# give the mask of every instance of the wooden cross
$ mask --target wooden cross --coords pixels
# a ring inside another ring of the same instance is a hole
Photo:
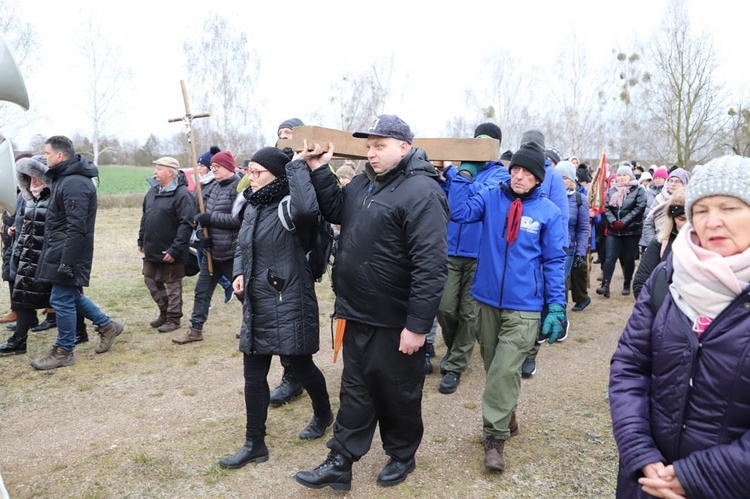
[[[412,145],[425,150],[430,161],[451,161],[455,162],[468,161],[497,161],[500,155],[500,143],[497,139],[485,138],[415,138]],[[293,139],[279,141],[279,147],[289,147],[297,152],[303,149],[303,140],[306,140],[310,150],[316,142],[326,149],[328,142],[332,142],[335,147],[334,157],[354,159],[366,159],[365,139],[352,137],[352,133],[328,128],[313,126],[293,127]]]
[[[184,80],[180,80],[185,108],[185,115],[181,117],[169,119],[168,122],[184,122],[186,129],[186,135],[190,148],[193,167],[194,183],[199,205],[199,210],[201,214],[205,213],[205,209],[199,175],[196,167],[197,163],[197,157],[194,143],[192,139],[192,120],[211,116],[211,113],[205,113],[194,115],[191,114]],[[209,272],[212,276],[213,272],[213,267],[210,249],[205,250]],[[203,227],[204,238],[209,238],[209,233],[207,228]]]

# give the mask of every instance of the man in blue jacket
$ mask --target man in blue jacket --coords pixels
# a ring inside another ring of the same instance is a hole
[[[541,147],[535,142],[523,143],[510,160],[510,179],[497,186],[491,186],[473,194],[471,188],[471,172],[462,171],[452,184],[450,192],[453,210],[452,220],[462,223],[483,221],[477,269],[471,294],[479,303],[479,338],[486,375],[486,382],[482,400],[484,464],[489,470],[504,471],[503,449],[505,441],[518,431],[515,415],[520,389],[521,365],[537,339],[542,308],[546,305],[549,311],[542,325],[542,335],[552,344],[565,329],[565,304],[564,247],[566,243],[559,209],[541,192],[540,185],[545,177],[545,159]]]
[[[441,393],[450,394],[455,392],[460,381],[461,374],[467,369],[476,340],[476,302],[469,292],[475,274],[482,228],[482,221],[470,223],[459,223],[452,221],[448,225],[448,276],[437,315],[444,341],[448,349],[440,367],[443,376],[438,389]],[[484,163],[463,162],[458,168],[452,167],[445,171],[445,186],[449,189],[452,181],[460,172],[467,171],[471,173],[470,191],[473,195],[485,186],[498,185],[510,178],[506,167],[497,160]],[[474,138],[493,138],[501,142],[502,134],[500,127],[493,123],[482,123],[475,128]],[[453,199],[449,196],[449,203],[453,211]]]

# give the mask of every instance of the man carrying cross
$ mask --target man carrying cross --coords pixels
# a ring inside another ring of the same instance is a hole
[[[358,175],[345,187],[340,187],[335,175],[327,165],[333,156],[333,144],[329,143],[325,154],[318,143],[306,158],[321,211],[328,222],[341,225],[339,244],[333,271],[336,316],[346,320],[343,341],[344,368],[342,375],[339,410],[334,425],[334,437],[326,444],[331,450],[326,460],[314,470],[297,472],[296,481],[312,489],[330,486],[338,490],[351,490],[352,464],[369,450],[375,429],[378,424],[384,449],[390,459],[376,480],[379,485],[390,486],[403,482],[416,465],[414,457],[423,435],[421,402],[424,379],[424,342],[434,320],[447,274],[447,252],[446,233],[449,211],[446,197],[438,183],[439,175],[422,150],[412,146],[413,135],[408,125],[395,115],[380,115],[368,130],[354,133],[354,137],[366,139],[367,160],[366,175]]]

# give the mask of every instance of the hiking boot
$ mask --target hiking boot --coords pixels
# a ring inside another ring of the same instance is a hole
[[[505,441],[491,437],[488,437],[483,440],[483,445],[485,453],[484,462],[485,468],[495,471],[502,472],[504,471],[505,465],[503,455],[503,450]]]
[[[26,340],[17,340],[12,337],[0,346],[0,356],[13,355],[25,354],[27,350]]]
[[[12,310],[6,314],[2,317],[0,319],[0,323],[9,323],[16,322],[16,316],[17,318],[16,311]]]
[[[157,318],[153,320],[149,323],[150,327],[154,328],[158,328],[162,326],[167,322],[167,318],[165,314],[160,314]]]
[[[192,342],[197,342],[203,340],[202,330],[196,329],[191,326],[181,335],[172,339],[172,342],[176,344],[186,344]]]
[[[302,394],[303,389],[302,384],[296,381],[291,373],[285,370],[280,383],[273,391],[270,396],[269,404],[273,406],[279,406],[288,403],[294,398]]]
[[[449,360],[451,351],[449,347],[441,360],[439,367],[439,371],[441,375],[445,375],[447,373],[446,368],[447,361]]]
[[[262,438],[254,440],[248,440],[245,444],[235,455],[220,459],[219,464],[221,467],[231,469],[239,469],[251,462],[259,463],[268,461],[269,457],[269,452]]]
[[[435,355],[434,345],[428,342],[425,346],[425,367],[424,365],[425,374],[432,374],[433,370],[433,366],[431,360]]]
[[[76,336],[75,345],[88,342],[89,338],[86,330],[82,330],[77,330],[76,332]]]
[[[315,469],[310,471],[300,471],[295,476],[295,480],[299,483],[309,488],[318,489],[328,486],[332,487],[334,490],[347,491],[351,490],[352,471],[352,460],[335,451],[331,450],[325,461]]]
[[[572,311],[582,311],[591,304],[591,298],[587,297],[585,300],[577,303],[572,307]]]
[[[610,281],[606,280],[602,280],[602,283],[600,287],[596,289],[596,293],[600,295],[602,295],[606,298],[610,298]]]
[[[111,321],[104,326],[95,328],[100,337],[100,344],[95,348],[95,352],[98,354],[108,351],[111,347],[115,338],[123,332],[125,326],[115,321]]]
[[[327,428],[333,424],[334,418],[333,414],[329,409],[329,413],[324,418],[319,418],[314,416],[309,424],[299,435],[299,439],[305,440],[309,440],[321,438]]]
[[[520,428],[515,413],[512,413],[511,418],[509,422],[508,428],[510,432],[510,436],[516,436],[520,434]]]
[[[174,331],[180,328],[180,322],[171,321],[167,321],[156,329],[160,333],[166,333]]]
[[[523,378],[531,378],[536,372],[536,364],[535,359],[527,358],[523,362],[521,370],[521,374]]]
[[[49,370],[61,367],[75,365],[75,358],[72,350],[67,350],[59,345],[55,344],[52,348],[47,356],[37,359],[31,361],[31,366],[38,370]]]
[[[439,392],[446,394],[451,394],[455,392],[460,382],[461,372],[456,372],[448,371],[443,377],[440,383],[438,388]]]
[[[50,329],[56,327],[56,313],[47,313],[44,321],[36,326],[31,328],[31,331],[38,332]]]
[[[377,484],[383,486],[393,486],[402,483],[406,478],[416,467],[415,458],[412,458],[404,462],[391,458],[389,460],[377,478]]]

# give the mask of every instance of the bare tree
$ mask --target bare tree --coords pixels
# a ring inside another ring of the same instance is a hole
[[[255,92],[260,73],[260,59],[255,50],[250,50],[246,35],[221,16],[214,14],[207,19],[201,29],[196,31],[200,36],[198,40],[188,40],[183,45],[188,71],[188,86],[191,97],[191,107],[197,112],[212,112],[211,118],[195,121],[195,128],[198,132],[196,147],[206,148],[211,144],[218,144],[221,148],[232,151],[235,156],[248,155],[257,149],[262,140],[257,98]]]
[[[731,150],[734,154],[745,156],[750,156],[750,107],[745,103],[740,103],[738,106],[730,108],[727,113],[730,118],[730,122],[727,133],[727,138],[725,142],[727,149]]]
[[[341,130],[351,131],[368,127],[375,117],[383,112],[386,101],[391,91],[391,80],[394,70],[394,59],[390,58],[373,62],[365,72],[358,74],[347,73],[342,76],[340,81],[334,85],[334,92],[329,101],[336,111],[336,126]]]
[[[721,95],[722,86],[714,80],[713,75],[718,63],[711,38],[707,34],[694,35],[691,31],[690,21],[684,4],[680,1],[672,0],[661,22],[661,28],[649,43],[648,54],[654,67],[653,76],[648,85],[650,95],[649,108],[652,120],[665,130],[669,145],[673,147],[677,164],[689,168],[715,155],[721,148],[720,138],[726,117]]]

